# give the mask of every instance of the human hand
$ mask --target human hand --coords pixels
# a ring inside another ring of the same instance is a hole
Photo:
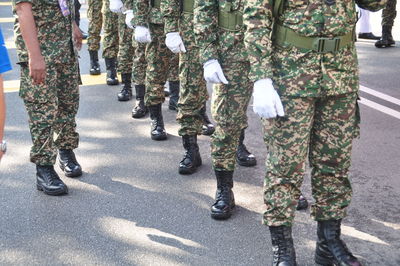
[[[74,21],[73,26],[73,38],[75,46],[79,52],[81,50],[82,44],[83,35],[79,27]]]
[[[167,33],[166,36],[165,43],[168,48],[174,53],[185,53],[186,51],[182,38],[180,36],[179,32],[169,32],[171,33]]]
[[[151,41],[151,36],[150,32],[148,28],[143,26],[136,26],[135,29],[135,40],[140,43],[150,43]]]
[[[218,60],[213,59],[208,61],[203,65],[204,71],[204,78],[207,82],[214,83],[219,83],[228,84],[228,82],[224,75],[223,71],[218,61]]]
[[[123,13],[126,15],[125,20],[125,22],[128,27],[132,29],[134,29],[134,27],[131,23],[132,19],[134,18],[133,11],[134,10],[128,10]]]
[[[278,115],[279,116],[285,116],[284,111],[282,103],[278,94],[274,87],[273,88],[272,80],[268,78],[259,80],[254,83],[253,98],[253,111],[261,117],[266,118],[274,118]]]
[[[29,55],[29,74],[33,81],[33,84],[37,85],[40,84],[44,83],[46,74],[46,65],[44,59],[44,58],[40,53],[39,55],[33,56]]]

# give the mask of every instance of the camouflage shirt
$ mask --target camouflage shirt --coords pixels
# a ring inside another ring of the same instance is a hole
[[[174,32],[179,32],[179,28],[180,6],[180,0],[162,0],[161,5],[161,12],[164,18],[164,24],[165,22],[164,29],[165,33]]]
[[[134,17],[132,21],[132,25],[144,26],[148,27],[148,23],[159,24],[164,24],[164,22],[163,17],[161,13],[160,8],[153,7],[151,3],[154,1],[150,0],[133,0],[133,5],[132,5],[134,13]],[[161,0],[161,2],[163,1],[165,0]]]
[[[218,16],[219,18],[219,9],[224,9],[227,5],[231,5],[231,9],[242,13],[245,0],[194,0],[194,30],[196,37],[196,43],[200,48],[200,62],[204,63],[211,59],[216,59],[220,60],[241,62],[242,61],[247,61],[247,54],[244,45],[244,28],[242,27],[237,30],[233,31],[226,30],[219,27]]]
[[[273,23],[275,21],[301,35],[311,37],[333,37],[345,35],[353,30],[357,20],[355,6],[355,1],[358,6],[373,11],[377,11],[385,6],[386,0],[345,0],[282,0],[284,4],[283,12],[274,21],[273,14],[273,0],[248,0],[244,12],[244,23],[247,29],[245,39],[248,50],[251,67],[250,78],[255,81],[267,77],[272,77],[272,47],[271,38]],[[313,56],[315,59],[315,64],[319,64],[322,56]],[[300,50],[297,55],[298,59],[302,58],[305,54],[302,55]],[[311,64],[306,67],[314,68]],[[327,5],[328,1],[332,5]]]
[[[37,30],[37,34],[41,52],[44,58],[46,63],[62,63],[71,62],[71,59],[77,57],[77,52],[73,45],[72,25],[74,13],[74,0],[66,0],[71,15],[64,16],[61,12],[58,0],[13,0],[13,12],[15,17],[14,30],[15,40],[19,61],[20,62],[28,62],[28,52],[24,41],[21,34],[20,27],[17,14],[15,9],[16,5],[23,2],[27,2],[32,4],[32,11]]]

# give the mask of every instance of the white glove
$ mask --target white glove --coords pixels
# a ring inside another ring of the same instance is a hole
[[[110,11],[114,13],[122,13],[123,9],[123,4],[121,0],[110,0]]]
[[[204,71],[204,78],[207,82],[214,83],[221,83],[228,84],[228,82],[224,75],[221,67],[218,61],[218,60],[213,59],[208,61],[203,65]]]
[[[186,51],[183,41],[178,32],[169,32],[171,33],[167,33],[166,36],[165,43],[168,48],[174,53],[181,53],[179,52],[185,53]]]
[[[261,117],[266,118],[274,118],[278,115],[279,116],[284,116],[284,110],[280,98],[278,94],[274,88],[271,79],[267,78],[259,80],[254,83],[253,98],[253,111]]]
[[[126,15],[125,20],[125,22],[128,27],[132,29],[134,29],[134,27],[131,23],[132,19],[134,18],[133,11],[134,10],[128,10],[123,13]]]
[[[136,26],[135,29],[135,40],[140,43],[150,43],[151,41],[151,37],[150,32],[148,28],[143,26]]]

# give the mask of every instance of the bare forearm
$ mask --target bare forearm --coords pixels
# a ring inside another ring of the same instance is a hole
[[[18,17],[19,22],[22,36],[26,45],[30,59],[39,57],[41,54],[39,43],[37,35],[37,30],[34,19],[32,11],[32,4],[25,2],[16,5],[16,10]]]

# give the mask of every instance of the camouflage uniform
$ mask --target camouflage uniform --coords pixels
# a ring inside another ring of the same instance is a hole
[[[119,43],[118,66],[118,72],[123,73],[132,73],[133,64],[134,50],[132,43],[133,30],[128,27],[125,23],[125,16],[127,15],[120,13],[122,14],[118,14],[118,29],[119,37],[118,35]]]
[[[29,74],[28,59],[28,53],[20,30],[18,18],[15,11],[16,20],[14,26],[15,39],[21,71],[20,95],[23,100],[29,116],[29,123],[33,144],[30,158],[32,162],[38,165],[54,165],[57,154],[56,149],[74,149],[78,147],[79,136],[76,130],[75,117],[78,109],[79,99],[79,88],[80,78],[77,57],[77,53],[72,44],[73,1],[67,1],[71,14],[65,17],[61,13],[58,1],[13,0],[13,5],[23,2],[28,2],[32,4],[32,11],[37,27],[37,32],[40,48],[46,64],[46,76],[44,84],[34,85]]]
[[[285,117],[269,120],[263,120],[266,133],[265,139],[268,148],[267,169],[264,185],[264,200],[267,208],[264,214],[264,223],[269,226],[292,225],[296,206],[304,174],[307,155],[312,169],[311,178],[313,195],[315,202],[312,207],[312,217],[318,221],[331,220],[338,220],[344,217],[351,198],[351,188],[348,174],[351,160],[352,139],[359,134],[359,115],[357,101],[359,84],[357,56],[352,36],[357,18],[353,1],[338,1],[330,6],[320,1],[300,1],[289,0],[285,1],[285,9],[276,16],[275,28],[283,27],[300,36],[315,37],[325,37],[350,36],[348,43],[335,52],[330,51],[318,53],[310,49],[301,48],[282,42],[278,44],[279,36],[276,30],[270,39],[273,23],[272,7],[269,0],[248,0],[244,15],[244,22],[247,28],[245,39],[248,48],[251,68],[249,76],[252,82],[269,77],[275,82],[275,87],[280,95],[285,111]],[[360,0],[355,2],[362,8],[374,11],[382,7],[382,2],[370,0]]]
[[[241,130],[247,127],[247,117],[246,113],[248,105],[252,92],[252,84],[247,76],[250,67],[244,45],[244,30],[242,27],[232,30],[222,28],[218,26],[218,3],[221,10],[231,5],[233,9],[239,12],[243,10],[244,1],[238,0],[229,1],[199,0],[195,0],[194,9],[194,29],[196,40],[200,50],[200,63],[203,64],[209,60],[217,58],[229,83],[230,84],[216,84],[213,89],[212,104],[211,110],[213,117],[217,124],[216,129],[211,138],[211,151],[214,170],[221,171],[233,171],[235,167],[235,157]]]
[[[168,77],[168,70],[171,66],[177,68],[177,65],[170,65],[174,63],[178,64],[177,59],[169,50],[165,45],[164,21],[159,7],[152,7],[149,0],[135,0],[133,2],[134,18],[132,22],[132,25],[148,27],[152,37],[152,41],[146,45],[146,52],[145,52],[147,61],[146,80],[145,104],[148,106],[156,105],[165,101],[164,90],[164,85]]]
[[[118,55],[119,36],[118,32],[121,24],[119,23],[118,14],[111,12],[109,8],[110,3],[109,0],[103,0],[103,4],[102,8],[103,18],[103,58],[116,58]]]
[[[100,45],[101,37],[100,35],[102,27],[103,20],[102,17],[102,11],[101,13],[103,3],[102,0],[89,0],[88,3],[88,8],[87,15],[89,23],[88,30],[88,36],[87,43],[89,52],[90,51],[97,51],[100,49]]]
[[[397,1],[395,0],[388,0],[387,3],[386,7],[383,9],[382,16],[382,26],[388,26],[392,27],[394,23],[394,21],[396,17],[397,12],[396,11],[396,7]]]
[[[181,127],[179,130],[179,136],[188,135],[196,135],[201,134],[201,131],[203,122],[200,111],[208,97],[207,87],[202,75],[203,71],[201,63],[199,61],[199,52],[198,47],[195,43],[195,38],[193,30],[193,11],[186,11],[179,5],[184,2],[177,0],[164,0],[161,5],[161,9],[165,19],[165,33],[174,32],[179,32],[183,40],[187,52],[180,54],[179,70],[180,74],[180,96],[178,104],[178,113],[177,120]]]
[[[137,85],[143,85],[145,84],[146,72],[146,68],[147,66],[145,54],[146,44],[139,43],[134,40],[132,42],[134,51],[133,64],[132,74],[132,78],[133,82]],[[134,36],[132,33],[132,38],[134,38]]]

